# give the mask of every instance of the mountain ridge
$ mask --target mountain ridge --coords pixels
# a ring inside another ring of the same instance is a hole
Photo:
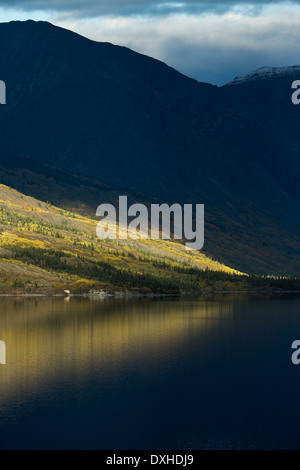
[[[235,85],[243,82],[247,82],[251,81],[268,79],[273,78],[277,78],[285,76],[294,75],[296,72],[300,78],[300,65],[295,65],[293,66],[289,66],[275,67],[267,66],[261,67],[250,72],[236,77],[224,85],[223,86]]]
[[[132,194],[142,193],[161,202],[204,203],[206,212],[205,252],[240,271],[259,274],[300,275],[299,209],[300,205],[299,179],[300,175],[298,134],[294,124],[299,119],[297,107],[292,106],[290,77],[273,78],[220,87],[190,79],[164,64],[125,48],[88,40],[76,34],[51,25],[19,22],[15,35],[16,24],[0,25],[0,37],[5,45],[0,52],[0,75],[7,83],[7,105],[0,107],[0,155],[12,155],[33,160],[116,187],[122,187]],[[91,203],[96,208],[99,203],[96,196]],[[30,31],[30,43],[25,40]]]

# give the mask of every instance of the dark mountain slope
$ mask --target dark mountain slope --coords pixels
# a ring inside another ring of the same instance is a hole
[[[0,155],[0,175],[1,183],[17,190],[29,196],[36,197],[43,201],[70,211],[74,211],[90,217],[96,218],[95,214],[96,208],[95,203],[107,203],[118,204],[120,192],[127,194],[129,204],[133,203],[138,199],[147,203],[146,197],[141,194],[136,192],[132,194],[119,186],[110,185],[79,175],[70,173],[60,169],[37,161],[27,157],[18,157],[10,155]]]
[[[204,203],[206,214],[205,250],[227,264],[246,272],[300,275],[299,211],[300,207],[299,182],[300,173],[298,127],[300,109],[291,104],[291,81],[299,78],[297,69],[291,69],[285,74],[258,75],[249,80],[241,80],[221,88],[189,79],[163,63],[121,47],[91,41],[67,30],[55,27],[48,23],[27,21],[0,24],[0,76],[7,84],[7,105],[0,107],[0,151],[2,155],[29,156],[35,160],[112,185],[125,187],[132,192],[143,192],[151,200]],[[100,203],[95,195],[94,208]]]

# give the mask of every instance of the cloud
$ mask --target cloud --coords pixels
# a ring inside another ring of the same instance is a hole
[[[244,6],[250,13],[259,13],[259,7],[266,5],[283,3],[279,0],[220,0],[218,1],[210,0],[110,0],[10,0],[0,0],[0,7],[15,8],[30,11],[37,10],[41,11],[45,10],[50,11],[65,12],[74,17],[78,16],[83,17],[112,16],[127,16],[150,15],[161,16],[181,13],[196,14],[208,12],[216,13],[220,14],[233,9],[239,6]],[[300,4],[300,0],[294,0],[293,4]]]
[[[257,16],[249,17],[245,16],[240,13],[228,12],[222,15],[208,14],[199,16],[185,15],[157,18],[131,18],[121,17],[71,21],[59,19],[56,24],[75,31],[94,40],[111,42],[115,44],[124,45],[134,50],[159,59],[187,75],[202,81],[207,81],[216,84],[222,84],[232,79],[237,75],[241,75],[261,66],[276,66],[293,65],[299,63],[300,23],[300,7],[286,7]]]

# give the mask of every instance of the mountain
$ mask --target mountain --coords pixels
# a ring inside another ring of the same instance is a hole
[[[262,67],[244,75],[236,77],[233,80],[226,84],[226,86],[234,85],[244,83],[246,82],[259,81],[267,79],[290,78],[291,75],[297,76],[299,79],[300,69],[300,65],[293,65],[295,66],[281,67]]]
[[[170,294],[195,293],[219,291],[250,291],[299,290],[300,281],[291,279],[266,278],[245,275],[209,258],[199,251],[187,251],[182,243],[165,240],[99,240],[95,234],[98,220],[74,212],[68,211],[26,195],[0,183],[0,293],[17,294],[63,294],[66,289],[72,294],[108,295],[149,294]]]
[[[103,201],[93,185],[102,184],[131,193],[138,200],[205,204],[205,253],[240,271],[250,273],[300,276],[300,259],[299,222],[300,196],[299,182],[300,174],[298,127],[300,109],[291,102],[291,82],[300,78],[299,67],[279,69],[264,68],[219,87],[188,78],[159,61],[112,44],[95,42],[45,22],[27,22],[0,23],[0,78],[6,82],[8,104],[0,106],[0,160],[10,162],[10,156],[33,162],[38,162],[35,174],[39,177],[38,165],[86,179],[86,194],[90,192],[88,205],[95,208]],[[80,198],[71,192],[69,203]],[[51,195],[44,194],[41,199],[53,201]],[[14,165],[15,174],[20,170]]]
[[[132,291],[138,293],[177,293],[187,290],[196,292],[214,287],[229,290],[249,285],[250,280],[236,271],[208,258],[203,254],[196,251],[186,251],[184,245],[173,241],[151,240],[134,241],[130,240],[99,240],[96,235],[97,220],[65,210],[23,194],[4,185],[0,185],[0,268],[1,272],[0,281],[1,292],[16,293],[24,292],[31,293],[62,293],[67,289],[73,293],[110,292]]]
[[[65,171],[51,165],[44,164],[28,157],[18,157],[11,155],[6,155],[2,154],[0,157],[0,171],[1,183],[16,189],[25,194],[53,204],[67,210],[75,211],[84,215],[95,217],[95,200],[100,204],[104,202],[116,205],[119,201],[119,195],[122,190],[121,186],[114,186],[79,175]],[[128,197],[128,203],[133,204],[138,196],[141,202],[148,203],[143,195],[136,192],[132,194],[124,189]]]

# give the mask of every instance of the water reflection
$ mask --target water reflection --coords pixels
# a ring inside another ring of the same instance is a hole
[[[296,406],[300,391],[300,371],[291,361],[291,344],[300,331],[300,297],[291,296],[250,296],[222,295],[200,298],[75,298],[0,298],[0,334],[5,342],[8,360],[6,365],[0,367],[0,449],[149,449],[300,448],[297,429],[300,421],[300,409]]]
[[[1,371],[0,396],[0,404],[14,395],[23,392],[24,387],[29,388],[31,393],[44,386],[72,376],[77,381],[90,374],[101,376],[101,374],[118,375],[125,367],[129,367],[134,363],[136,368],[142,370],[146,365],[148,370],[157,367],[160,363],[163,354],[174,360],[179,359],[189,337],[197,335],[200,346],[213,338],[213,330],[217,320],[230,318],[232,309],[231,303],[218,301],[206,302],[179,301],[175,299],[160,301],[152,301],[148,299],[83,299],[69,298],[68,303],[64,298],[24,299],[1,299],[0,327],[10,355],[9,366]]]

